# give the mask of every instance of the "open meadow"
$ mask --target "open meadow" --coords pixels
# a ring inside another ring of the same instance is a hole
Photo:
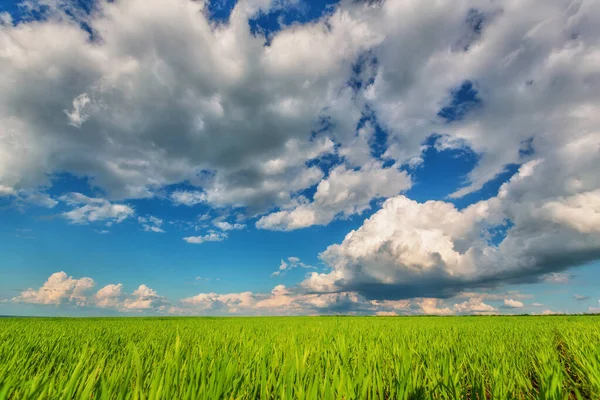
[[[0,399],[327,399],[533,399],[600,399],[600,316],[545,316],[540,317],[321,317],[249,318],[67,318],[0,319]]]

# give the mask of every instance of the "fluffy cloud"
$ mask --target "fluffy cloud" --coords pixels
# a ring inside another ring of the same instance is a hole
[[[403,196],[397,196],[386,201],[381,210],[365,221],[362,227],[349,233],[342,243],[330,246],[321,256],[333,269],[329,274],[314,274],[302,284],[308,289],[319,292],[356,290],[370,297],[395,298],[423,295],[438,297],[454,295],[465,288],[492,285],[500,281],[507,282],[534,281],[536,276],[543,276],[547,279],[562,281],[565,275],[553,272],[590,261],[600,256],[600,236],[559,221],[542,211],[543,205],[560,195],[560,191],[551,197],[549,188],[544,192],[542,180],[556,183],[557,177],[551,179],[543,166],[547,160],[534,160],[522,166],[517,174],[501,186],[497,196],[458,211],[451,203],[436,201],[418,203]],[[502,229],[506,232],[498,245],[489,240],[498,229]],[[540,187],[540,191],[531,192],[532,188]],[[580,186],[575,190],[586,190]]]
[[[134,211],[132,207],[124,204],[116,204],[101,198],[91,198],[79,193],[70,193],[59,198],[68,205],[74,207],[72,210],[63,213],[62,215],[73,223],[78,224],[84,224],[101,221],[106,223],[109,226],[114,223],[120,223],[126,219],[134,215]]]
[[[134,291],[130,297],[125,299],[121,306],[126,310],[131,310],[136,311],[145,310],[164,311],[168,303],[164,297],[158,295],[156,291],[142,284]]]
[[[516,300],[510,299],[505,299],[504,302],[504,306],[510,308],[523,308],[524,306],[525,305],[521,302]]]
[[[16,302],[51,305],[58,305],[71,304],[79,306],[105,308],[120,311],[144,311],[161,312],[166,311],[169,303],[166,298],[158,295],[156,291],[142,284],[130,294],[124,293],[122,284],[108,284],[92,295],[91,290],[95,285],[94,279],[86,277],[76,279],[61,271],[52,274],[38,290],[31,288],[24,291],[18,296],[11,300]]]
[[[342,165],[334,168],[326,179],[322,180],[318,185],[312,202],[301,204],[290,210],[279,211],[263,217],[257,221],[256,226],[263,229],[282,230],[291,230],[316,225],[326,225],[338,215],[346,217],[361,213],[369,208],[370,201],[375,198],[386,198],[395,195],[404,190],[410,188],[411,182],[406,172],[398,170],[397,166],[385,168],[378,162],[372,162],[364,165],[360,170],[349,169]]]
[[[70,304],[82,307],[95,307],[107,310],[122,312],[166,313],[188,315],[224,315],[228,314],[249,315],[310,315],[331,314],[384,315],[442,315],[465,314],[487,314],[496,313],[497,309],[481,301],[487,294],[481,293],[462,302],[459,297],[444,300],[433,298],[418,298],[402,300],[370,300],[357,292],[324,293],[326,294],[307,293],[296,288],[289,288],[283,285],[277,285],[268,293],[254,293],[250,291],[220,294],[214,292],[202,293],[173,302],[159,294],[153,289],[144,284],[140,285],[131,293],[125,293],[122,283],[106,285],[93,293],[94,281],[90,278],[76,279],[61,271],[51,275],[45,283],[37,290],[29,289],[11,300],[15,302],[61,305]],[[300,262],[297,258],[289,257],[290,262]],[[211,280],[197,277],[196,280]]]
[[[248,21],[260,11],[267,12],[272,3],[237,2],[228,21],[218,25],[207,20],[204,2],[134,0],[126,2],[99,2],[85,21],[92,38],[79,21],[50,5],[46,20],[17,24],[4,17],[0,26],[0,69],[6,79],[0,80],[0,196],[24,197],[49,207],[55,200],[41,196],[55,174],[65,172],[84,178],[107,195],[105,200],[73,194],[61,199],[74,208],[62,214],[76,224],[96,221],[115,224],[134,215],[134,209],[118,200],[155,196],[173,184],[185,183],[191,188],[166,195],[175,203],[190,206],[202,203],[216,208],[242,207],[251,217],[266,214],[255,223],[260,229],[293,230],[364,212],[375,198],[389,198],[378,212],[321,255],[332,271],[312,274],[302,287],[332,296],[355,292],[367,298],[449,297],[465,290],[507,282],[530,282],[600,258],[599,130],[600,117],[600,3],[592,0],[571,2],[533,0],[434,2],[388,0],[381,2],[342,1],[330,14],[311,24],[289,26],[267,38],[251,34]],[[520,165],[519,171],[492,198],[460,210],[445,201],[418,203],[399,195],[412,184],[403,168],[423,164],[423,144],[434,133],[440,134],[434,149],[468,149],[478,155],[478,163],[451,197],[457,198],[472,193],[513,165]],[[462,87],[472,87],[478,100],[459,104],[455,93]],[[184,239],[192,243],[222,240],[227,234],[213,232]],[[379,157],[373,149],[375,122],[386,131]],[[505,237],[491,241],[494,231]]]
[[[497,309],[492,306],[485,303],[479,298],[472,298],[462,303],[454,304],[454,309],[459,313],[464,313],[485,314],[496,313]]]
[[[219,232],[213,232],[206,233],[206,235],[196,236],[185,237],[182,239],[188,243],[195,244],[201,244],[207,242],[217,242],[222,241],[228,237],[227,233]]]
[[[97,307],[104,308],[118,308],[122,302],[122,298],[124,294],[122,290],[123,285],[119,283],[120,284],[111,284],[107,285],[99,290],[93,297],[94,303]]]
[[[198,191],[191,191],[176,191],[171,194],[171,199],[175,204],[180,205],[192,206],[198,204],[202,203],[206,201],[206,194],[202,192]]]
[[[5,52],[0,65],[6,78],[1,85],[0,117],[4,128],[0,157],[0,183],[4,193],[48,183],[48,176],[63,171],[90,178],[91,184],[107,191],[109,199],[152,197],[161,187],[186,181],[199,189],[170,196],[178,204],[192,205],[204,201],[216,206],[246,206],[255,211],[289,202],[290,194],[318,183],[322,176],[320,168],[307,166],[305,162],[334,151],[334,143],[329,137],[311,137],[326,119],[340,135],[353,136],[363,106],[346,86],[356,57],[381,41],[381,34],[360,17],[367,7],[351,6],[336,11],[320,22],[287,29],[275,35],[265,47],[266,37],[252,35],[248,22],[259,10],[268,11],[270,4],[256,8],[241,0],[233,9],[228,23],[217,25],[208,20],[204,2],[178,0],[175,8],[170,1],[157,1],[150,6],[145,2],[98,2],[85,23],[93,32],[93,41],[75,18],[50,5],[46,20],[15,24],[5,21],[0,28],[0,41]]]
[[[16,302],[32,303],[37,304],[52,304],[57,305],[67,303],[71,303],[82,305],[87,303],[86,292],[93,288],[95,283],[93,279],[85,277],[78,279],[68,276],[65,272],[61,271],[52,274],[42,286],[38,289],[28,288],[18,296],[11,299]]]
[[[443,301],[439,299],[433,298],[426,298],[418,302],[418,304],[423,313],[429,315],[450,315],[454,313],[449,307],[443,307]]]

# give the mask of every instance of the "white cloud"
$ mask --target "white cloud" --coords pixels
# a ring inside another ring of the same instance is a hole
[[[0,65],[4,75],[0,118],[5,129],[0,155],[0,183],[5,187],[18,188],[46,183],[53,173],[67,171],[79,176],[91,176],[91,184],[105,190],[110,200],[153,196],[166,185],[187,182],[199,189],[171,196],[176,203],[192,205],[205,201],[213,205],[244,205],[256,210],[289,202],[290,193],[312,186],[323,177],[319,168],[306,167],[306,161],[334,150],[330,138],[310,138],[322,119],[327,117],[344,135],[353,135],[363,105],[344,86],[351,73],[350,65],[360,53],[381,41],[381,35],[360,15],[369,10],[354,6],[333,12],[326,20],[285,29],[275,35],[267,47],[263,36],[251,34],[248,21],[260,9],[268,10],[267,2],[259,7],[243,1],[235,5],[228,23],[215,25],[207,19],[204,2],[177,0],[176,8],[171,1],[159,0],[148,6],[146,1],[136,0],[127,4],[100,2],[85,21],[98,39],[92,43],[78,22],[50,4],[48,20],[4,25],[0,39],[7,52]],[[53,66],[52,73],[46,73],[48,64]]]
[[[504,299],[504,306],[508,307],[509,308],[523,308],[524,306],[525,305],[521,302],[516,300],[510,299]]]
[[[458,303],[454,305],[454,310],[459,313],[467,313],[484,314],[497,313],[497,309],[492,306],[485,303],[479,298],[472,298],[462,303]]]
[[[0,185],[0,197],[10,196],[14,196],[17,193],[14,188],[2,185]]]
[[[206,194],[202,192],[198,191],[191,191],[176,191],[171,194],[171,199],[175,204],[180,205],[192,206],[198,204],[206,202]]]
[[[560,311],[554,311],[547,309],[540,313],[540,315],[551,315],[562,314],[562,312]]]
[[[550,190],[540,179],[556,183],[557,177],[550,178],[543,166],[546,161],[535,160],[522,166],[517,174],[501,187],[497,196],[458,211],[451,203],[436,201],[418,203],[403,196],[397,196],[387,200],[382,207],[358,229],[349,233],[341,244],[331,245],[320,257],[333,268],[329,274],[314,274],[303,283],[304,287],[318,291],[338,291],[357,290],[369,296],[393,297],[401,293],[409,298],[420,295],[441,296],[455,295],[459,290],[502,282],[534,281],[543,275],[545,280],[564,282],[570,275],[556,271],[593,260],[600,256],[600,235],[574,230],[571,225],[562,224],[542,213],[536,213],[548,200],[541,192]],[[489,242],[490,231],[502,227],[507,233],[498,245]]]
[[[73,223],[78,224],[84,224],[101,221],[109,225],[116,223],[120,223],[135,214],[133,208],[124,204],[114,204],[105,199],[99,198],[91,198],[79,193],[72,193],[62,196],[58,199],[75,208],[71,210],[63,213],[62,215]]]
[[[156,291],[142,284],[132,294],[125,294],[122,283],[114,284],[109,284],[99,289],[96,293],[92,294],[91,290],[95,285],[94,279],[86,277],[76,279],[61,271],[52,274],[38,290],[31,288],[24,291],[11,301],[16,302],[51,305],[61,305],[70,304],[82,307],[94,307],[112,309],[119,311],[142,311],[161,312],[166,311],[169,304],[167,299],[157,294]]]
[[[11,300],[18,302],[41,304],[52,304],[57,305],[67,303],[74,303],[83,306],[86,302],[86,292],[95,286],[93,279],[85,277],[78,279],[68,276],[65,272],[61,271],[52,274],[42,286],[38,289],[29,288],[16,297]]]
[[[256,224],[257,228],[276,230],[292,230],[317,225],[326,225],[337,216],[348,217],[356,214],[360,214],[369,208],[372,199],[392,196],[411,187],[411,182],[406,172],[398,170],[396,166],[385,168],[378,162],[370,162],[357,171],[350,169],[343,165],[334,168],[326,179],[322,180],[318,185],[311,203],[303,203],[290,210],[279,211],[260,218]]]
[[[222,241],[227,238],[227,234],[222,232],[209,232],[208,234],[200,236],[195,236],[185,237],[182,239],[188,243],[195,244],[199,244],[207,242],[217,242]]]
[[[162,219],[152,216],[145,217],[138,217],[138,222],[142,227],[144,231],[149,232],[163,233],[166,231],[162,227],[164,221]]]
[[[267,47],[263,36],[251,34],[248,22],[259,10],[267,11],[273,2],[237,2],[227,23],[215,25],[207,19],[203,1],[133,0],[126,2],[100,2],[86,22],[98,40],[91,41],[79,22],[50,4],[48,20],[3,24],[0,28],[1,57],[0,106],[0,196],[24,197],[49,208],[55,203],[40,190],[51,185],[57,172],[88,178],[90,185],[107,194],[103,200],[72,194],[61,200],[74,208],[63,215],[74,223],[117,223],[134,215],[134,209],[118,200],[163,195],[166,186],[184,183],[191,189],[167,194],[175,204],[245,208],[251,217],[272,211],[257,221],[258,228],[288,230],[317,225],[364,212],[375,198],[392,198],[361,227],[322,253],[332,272],[312,274],[303,286],[319,291],[357,292],[369,297],[448,296],[486,284],[531,281],[600,258],[599,204],[600,48],[600,2],[590,0],[568,3],[535,0],[436,2],[389,0],[375,3],[343,2],[327,16],[313,23],[287,27],[273,35]],[[397,195],[411,186],[410,178],[397,168],[425,164],[423,143],[434,131],[442,135],[434,149],[468,148],[478,155],[478,164],[450,197],[460,197],[477,190],[514,163],[522,167],[495,197],[459,211],[447,201],[417,203]],[[465,81],[471,81],[481,103],[451,123],[438,115],[441,108],[453,106],[453,94]],[[386,132],[383,154],[389,169],[371,154],[376,121]],[[507,236],[498,244],[489,243],[490,231],[506,221]],[[193,243],[223,239],[225,234],[212,233],[184,238]],[[336,162],[324,169],[318,161],[329,156]],[[361,80],[361,89],[347,87],[350,79]],[[359,120],[372,119],[357,131]],[[352,66],[364,60],[359,74]]]
[[[93,297],[94,303],[97,307],[106,308],[117,308],[121,305],[124,294],[122,291],[123,286],[120,282],[119,284],[109,284],[98,290],[98,291]]]
[[[138,311],[143,310],[164,311],[168,303],[164,297],[158,295],[156,291],[142,284],[134,291],[130,297],[125,299],[122,306],[126,310]]]
[[[288,257],[287,262],[282,259],[279,266],[278,270],[272,273],[271,277],[284,275],[288,271],[300,267],[300,268],[309,269],[315,268],[313,266],[303,263],[299,258],[295,257]]]
[[[217,221],[213,222],[214,226],[223,231],[239,230],[243,229],[247,226],[246,225],[238,223],[232,223],[234,224],[224,221]]]
[[[417,303],[421,310],[423,314],[432,315],[450,315],[454,313],[452,309],[443,306],[443,301],[439,299],[431,298],[425,298]]]

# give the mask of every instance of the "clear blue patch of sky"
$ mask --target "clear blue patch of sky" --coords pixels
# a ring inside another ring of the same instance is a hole
[[[452,96],[452,100],[450,104],[439,111],[438,116],[446,119],[448,123],[461,119],[471,110],[482,105],[481,101],[477,95],[477,91],[472,81],[465,81],[460,87],[453,90],[450,94]]]
[[[282,6],[276,6],[267,13],[261,13],[257,16],[249,21],[251,32],[255,34],[260,33],[264,34],[268,40],[275,33],[285,27],[298,23],[307,23],[317,20],[326,14],[332,11],[338,3],[338,0],[302,0],[295,2],[290,2]]]

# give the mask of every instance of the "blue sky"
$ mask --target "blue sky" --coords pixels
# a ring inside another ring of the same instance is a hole
[[[600,9],[593,1],[567,7],[538,1],[498,4],[494,2],[439,2],[432,8],[415,1],[388,0],[377,3],[263,0],[196,2],[186,0],[111,2],[40,1],[23,4],[2,0],[0,6],[1,71],[0,127],[0,315],[155,315],[454,314],[599,312],[600,192],[599,68],[591,61],[600,55],[600,30],[593,21]]]

